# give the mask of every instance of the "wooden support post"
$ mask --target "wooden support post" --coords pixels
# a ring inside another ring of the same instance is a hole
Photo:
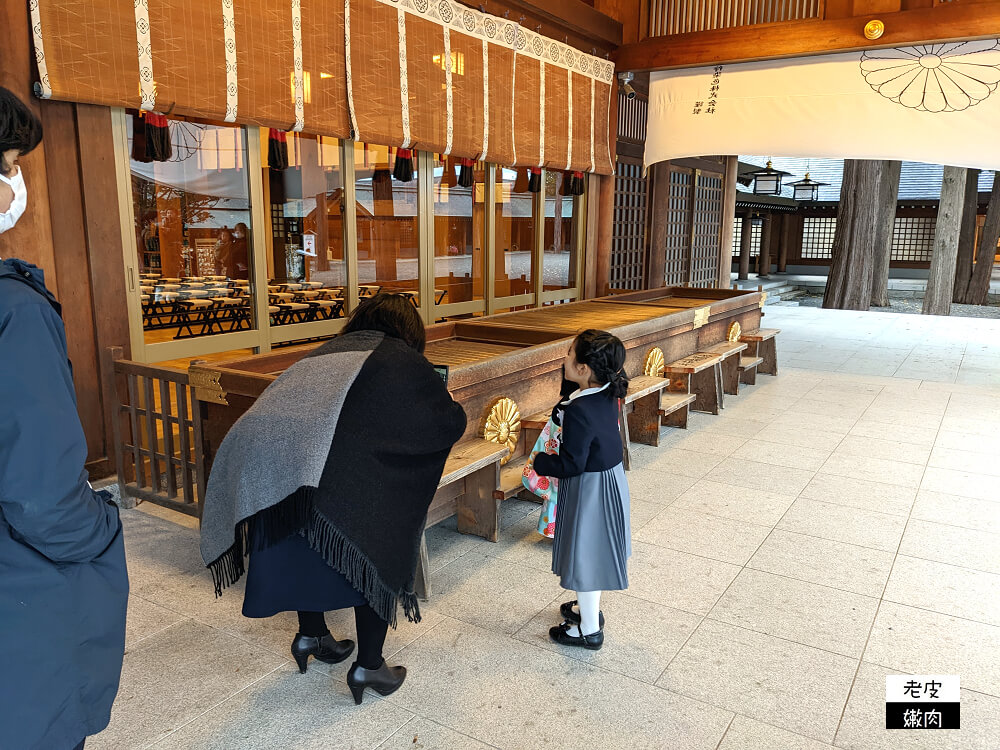
[[[660,403],[660,395],[658,391],[636,400],[626,407],[629,439],[634,441],[652,446],[658,446],[659,440],[660,417],[659,413]]]
[[[646,288],[653,289],[664,286],[667,225],[669,210],[670,168],[669,161],[653,164],[649,171],[650,198],[649,203],[650,228],[647,237],[647,254],[648,262],[647,267]]]
[[[609,287],[611,250],[613,240],[615,175],[600,177],[600,183],[598,215],[598,234],[596,250],[595,271],[595,288],[597,296],[605,296]],[[541,268],[536,271],[541,274]]]
[[[493,542],[498,541],[500,522],[500,501],[495,498],[494,491],[499,485],[499,465],[495,462],[465,477],[465,493],[458,499],[457,508],[458,529],[461,533],[477,535]]]
[[[772,214],[769,212],[764,215],[763,224],[761,229],[760,252],[758,260],[758,276],[765,279],[769,276],[771,264],[771,237],[773,225]]]
[[[753,221],[751,213],[747,212],[741,219],[741,229],[738,280],[746,280],[749,276],[752,236],[752,229]]]
[[[978,203],[978,186],[980,170],[976,169],[968,169],[966,178],[964,202],[959,236],[953,294],[953,302],[960,303],[965,303],[968,287],[972,277],[976,243]]]
[[[719,259],[719,265],[716,286],[727,290],[731,285],[732,259],[732,250],[736,204],[736,191],[738,156],[725,156],[725,170],[723,183],[722,214],[720,232]]]
[[[901,171],[901,160],[883,161],[879,195],[879,214],[876,220],[876,233],[873,239],[874,247],[871,306],[889,307],[888,288],[893,233],[897,208],[898,191]]]
[[[787,262],[789,249],[792,241],[791,237],[794,225],[794,214],[784,213],[781,216],[781,225],[777,267],[777,272],[782,274],[786,273]]]
[[[967,168],[946,166],[944,170],[941,194],[934,236],[930,270],[922,310],[923,314],[949,315],[952,299],[959,238],[964,203]]]
[[[997,245],[1000,240],[1000,170],[995,174],[984,226],[980,238],[975,265],[969,287],[969,293],[967,299],[970,304],[984,304],[988,293]]]

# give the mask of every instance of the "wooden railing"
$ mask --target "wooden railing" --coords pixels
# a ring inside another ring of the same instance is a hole
[[[116,465],[122,499],[147,501],[199,517],[205,486],[200,411],[189,386],[187,371],[177,368],[147,365],[122,359],[122,348],[112,347],[107,354],[113,362],[116,382],[116,418],[114,422]]]
[[[820,18],[824,0],[650,0],[649,11],[649,36],[661,36],[730,28],[776,22]]]

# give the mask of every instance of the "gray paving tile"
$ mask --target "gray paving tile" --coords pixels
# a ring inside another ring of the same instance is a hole
[[[902,554],[1000,574],[1000,535],[986,531],[981,531],[925,521],[911,519],[903,536],[899,550]]]
[[[677,430],[671,432],[669,436],[661,440],[661,447],[667,447],[716,455],[724,457],[730,455],[747,442],[749,438],[745,437],[704,431]]]
[[[680,693],[824,742],[832,741],[857,665],[857,660],[711,620],[702,623],[667,669],[657,684]]]
[[[573,592],[566,592],[516,634],[516,638],[544,649],[649,683],[654,683],[702,619],[700,616],[614,591],[602,593],[601,609],[605,617],[605,642],[600,652],[555,644],[548,635],[549,628],[561,621],[558,605],[573,598]]]
[[[984,750],[1000,747],[1000,699],[962,688],[961,729],[922,732],[885,729],[885,676],[901,672],[863,662],[852,690],[834,745],[845,750]]]
[[[706,476],[707,480],[735,485],[742,487],[795,496],[806,486],[815,473],[809,470],[785,467],[733,458],[729,458],[724,460]]]
[[[723,457],[715,454],[671,448],[667,448],[661,451],[656,458],[644,464],[643,468],[651,470],[660,471],[675,475],[687,476],[698,479],[703,477],[719,464]]]
[[[480,537],[459,533],[457,526],[457,517],[453,516],[426,530],[425,535],[428,550],[429,572],[433,573],[440,570],[466,553],[484,544],[484,540]],[[507,528],[521,520],[524,516],[518,513],[516,518],[510,517],[510,522],[506,523],[501,518],[501,535],[505,532]]]
[[[721,517],[758,525],[770,526],[776,524],[794,501],[794,495],[736,486],[730,483],[706,480],[702,480],[680,496],[674,503],[674,507],[683,508]]]
[[[913,488],[830,474],[818,473],[801,493],[801,497],[864,510],[870,510],[893,515],[908,516],[917,491]]]
[[[894,553],[775,529],[768,537],[748,563],[748,567],[868,596],[880,597],[885,587],[894,559]]]
[[[833,750],[833,746],[738,714],[730,726],[718,750]]]
[[[383,743],[378,746],[377,750],[488,750],[495,747],[485,743],[437,723],[420,717],[415,717]]]
[[[995,477],[976,473],[962,472],[933,467],[927,467],[920,488],[926,490],[958,495],[972,498],[996,501],[1000,501],[1000,481]]]
[[[261,648],[202,624],[187,620],[139,643],[125,654],[120,689],[112,711],[111,723],[104,732],[87,740],[88,748],[115,750],[144,747],[164,737],[171,731],[196,718],[217,703],[224,701],[280,666],[285,661]]]
[[[921,490],[918,494],[912,513],[912,519],[941,523],[1000,534],[1000,502],[963,497],[936,492]]]
[[[862,420],[852,427],[849,434],[859,436],[909,443],[925,447],[933,447],[938,430],[936,426],[922,426],[891,424],[872,420]]]
[[[995,595],[1000,589],[1000,575],[955,566],[942,563],[898,555],[895,561],[884,596],[886,600],[1000,626],[1000,598]]]
[[[743,569],[708,615],[712,619],[847,656],[860,658],[876,612],[878,599],[756,570]]]
[[[641,599],[662,604],[694,614],[706,614],[740,571],[739,566],[678,551],[635,541],[633,545],[633,555],[629,563],[629,588],[626,593]]]
[[[510,634],[517,631],[538,614],[561,590],[556,575],[526,565],[513,563],[473,551],[460,558],[432,576],[432,598],[428,607],[435,612],[483,627]]]
[[[410,670],[406,685],[388,700],[435,722],[489,742],[499,748],[514,750],[532,747],[579,749],[581,731],[586,731],[587,743],[597,747],[617,747],[625,737],[630,748],[662,749],[665,738],[687,750],[715,750],[732,717],[732,713],[566,657],[499,634],[459,622],[445,621],[399,656]]]
[[[929,458],[928,466],[963,472],[1000,477],[1000,463],[991,456],[974,451],[968,448],[958,449],[935,446]],[[997,497],[1000,498],[1000,479],[997,479]],[[973,438],[967,442],[974,443],[977,441]]]
[[[835,452],[823,465],[820,472],[913,488],[919,487],[924,471],[924,465],[856,455],[846,455]]]
[[[780,529],[892,552],[896,550],[904,529],[906,518],[837,505],[803,498],[798,498],[776,527]]]
[[[1000,697],[1000,627],[913,608],[889,602],[882,602],[864,656],[865,661],[908,673],[925,674],[960,675],[962,687]]]
[[[126,624],[126,648],[133,646],[139,641],[161,632],[172,625],[187,618],[182,615],[148,601],[131,593],[128,600]]]
[[[180,574],[203,570],[205,566],[201,558],[198,531],[162,518],[134,509],[121,511],[126,554],[131,590]]]
[[[841,433],[810,429],[802,427],[786,427],[782,428],[770,427],[759,436],[771,443],[789,446],[800,446],[806,448],[831,452],[841,443],[845,436]]]
[[[771,526],[762,526],[709,515],[679,507],[672,506],[664,509],[639,531],[633,531],[634,539],[652,544],[744,566],[771,530]]]
[[[654,503],[669,504],[675,500],[699,480],[691,477],[639,468],[634,466],[626,475],[631,498],[635,498]]]
[[[412,713],[385,700],[378,700],[368,692],[361,707],[355,705],[342,674],[336,679],[316,670],[301,676],[292,664],[270,674],[181,728],[155,745],[156,750],[233,750],[280,750],[291,747],[306,750],[350,750],[380,746],[413,717]]]
[[[994,455],[1000,453],[1000,431],[992,436],[982,435],[971,436],[963,432],[941,429],[936,438],[935,447],[972,451],[983,454]]]
[[[791,445],[768,442],[769,435],[766,433],[759,438],[747,443],[733,453],[733,459],[752,461],[805,470],[817,471],[832,454],[829,450],[807,447],[799,445]]]
[[[930,448],[907,442],[849,434],[835,450],[834,455],[842,454],[848,456],[869,457],[922,465],[926,464],[931,452]]]
[[[844,435],[848,434],[858,421],[854,418],[839,416],[827,416],[808,413],[800,413],[794,414],[786,413],[771,422],[771,426],[778,429],[797,428],[813,429],[827,432],[838,433]]]

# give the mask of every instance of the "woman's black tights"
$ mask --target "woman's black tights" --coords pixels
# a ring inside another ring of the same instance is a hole
[[[388,624],[368,605],[354,607],[358,643],[357,664],[366,669],[378,669],[383,663],[382,652],[388,628]],[[306,637],[321,637],[329,634],[323,612],[302,612],[298,613],[299,623],[299,632]]]

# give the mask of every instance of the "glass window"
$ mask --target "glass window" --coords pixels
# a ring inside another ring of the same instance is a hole
[[[359,295],[364,298],[382,289],[407,293],[417,302],[419,272],[418,189],[416,151],[412,156],[412,170],[396,169],[397,149],[360,143],[354,143]],[[397,175],[411,178],[406,180],[397,179]]]
[[[502,168],[498,166],[496,170],[496,185],[495,296],[499,298],[527,294],[533,291],[535,226],[534,194],[528,191],[529,178],[527,169]]]
[[[581,200],[569,192],[570,174],[560,171],[545,171],[545,203],[543,273],[544,291],[576,288],[578,253],[577,222],[574,220]]]
[[[437,304],[458,303],[484,299],[485,177],[485,163],[435,154],[434,183],[434,243],[435,299]]]
[[[249,329],[253,326],[251,297],[252,257],[251,227],[245,132],[239,127],[132,113],[128,120],[131,181],[145,342],[150,343]]]
[[[269,271],[268,295],[270,324],[276,326],[344,317],[346,262],[344,251],[344,189],[339,141],[331,138],[261,129],[261,142],[265,192],[267,196],[269,233],[268,267]]]

